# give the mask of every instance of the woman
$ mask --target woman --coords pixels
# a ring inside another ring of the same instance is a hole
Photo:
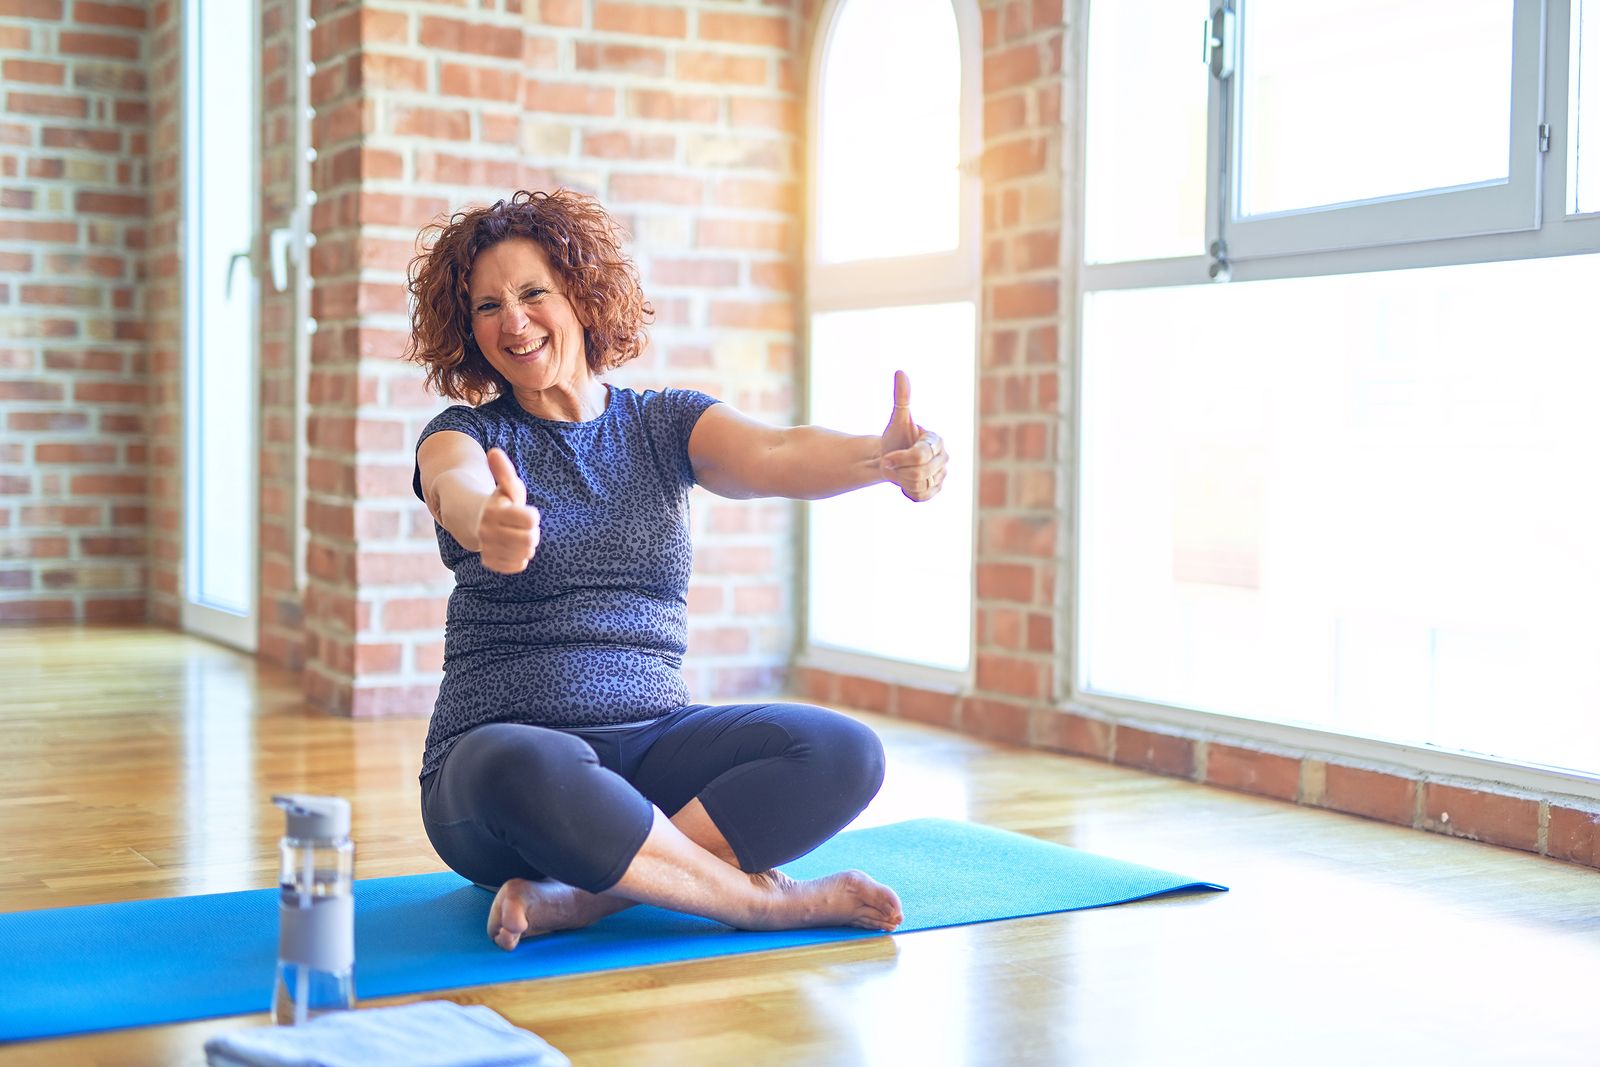
[[[430,421],[418,442],[414,487],[435,518],[441,555],[457,578],[448,611],[444,678],[428,735],[421,777],[424,823],[435,849],[453,869],[495,893],[488,934],[506,950],[530,934],[580,926],[640,901],[753,929],[848,924],[891,931],[903,918],[895,892],[856,870],[798,883],[773,869],[827,840],[864,808],[881,785],[884,753],[872,731],[844,716],[805,704],[691,705],[679,669],[686,642],[686,589],[691,571],[687,491],[696,483],[724,497],[822,498],[887,480],[916,502],[938,493],[947,463],[941,440],[911,421],[908,380],[896,374],[893,413],[883,435],[851,436],[814,427],[772,428],[693,390],[634,391],[605,384],[603,374],[640,354],[650,313],[613,221],[592,199],[562,191],[528,194],[453,216],[411,264],[414,336],[407,356],[427,368],[430,387],[461,402]]]

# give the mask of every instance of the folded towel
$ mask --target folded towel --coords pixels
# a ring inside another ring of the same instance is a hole
[[[333,1012],[299,1026],[266,1026],[247,1029],[207,1040],[205,1049],[210,1067],[422,1067],[569,1067],[568,1059],[537,1036],[513,1025],[491,1009],[482,1005],[464,1006],[448,1001],[427,1001],[392,1007]]]

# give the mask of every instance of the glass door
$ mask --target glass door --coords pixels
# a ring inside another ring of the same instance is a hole
[[[184,224],[184,309],[185,536],[183,625],[185,629],[249,651],[255,649],[257,600],[257,287],[252,250],[259,214],[256,4],[208,4],[187,0],[185,21]]]

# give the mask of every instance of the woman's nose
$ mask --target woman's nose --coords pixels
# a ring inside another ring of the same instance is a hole
[[[528,316],[520,301],[511,301],[503,305],[501,316],[501,329],[505,332],[518,332],[527,324]]]

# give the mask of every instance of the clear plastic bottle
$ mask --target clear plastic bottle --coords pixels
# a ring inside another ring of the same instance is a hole
[[[350,805],[344,798],[290,795],[272,798],[286,813],[287,829],[281,843],[279,955],[272,1007],[273,1021],[278,1024],[301,1024],[319,1015],[354,1008],[353,844],[350,839]]]

